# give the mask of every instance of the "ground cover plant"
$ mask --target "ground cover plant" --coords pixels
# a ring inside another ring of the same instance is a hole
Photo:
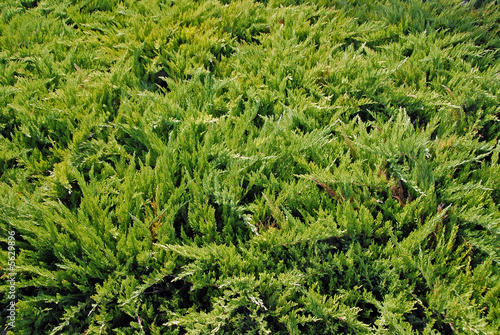
[[[16,334],[496,334],[500,328],[500,168],[499,164],[500,12],[496,1],[428,0],[320,1],[114,0],[6,0],[0,4],[0,212],[2,328]],[[9,281],[9,234],[15,235],[15,324],[7,318],[12,285]]]

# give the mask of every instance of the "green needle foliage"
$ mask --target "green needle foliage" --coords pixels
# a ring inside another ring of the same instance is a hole
[[[497,1],[432,0],[319,1],[279,0],[144,0],[6,0],[0,4],[0,233],[2,328],[16,334],[497,334],[500,327],[500,121],[500,14]],[[8,326],[8,235],[13,230],[16,237],[16,328]]]

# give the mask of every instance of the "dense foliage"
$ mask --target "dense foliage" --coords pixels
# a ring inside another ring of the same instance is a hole
[[[114,0],[4,0],[0,5],[0,206],[2,277],[1,287],[2,327],[6,324],[9,285],[6,281],[8,232],[15,231],[17,306],[14,334],[448,334],[497,334],[500,327],[500,167],[499,163],[500,105],[500,13],[496,1],[427,0],[323,1]]]

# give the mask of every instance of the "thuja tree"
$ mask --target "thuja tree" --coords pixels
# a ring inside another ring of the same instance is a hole
[[[495,334],[500,328],[500,169],[498,159],[500,64],[499,14],[496,1],[246,1],[11,1],[0,4],[0,215],[2,328],[16,334],[412,334]],[[9,239],[15,234],[15,300],[11,299]],[[8,320],[10,301],[16,301],[15,328]]]

